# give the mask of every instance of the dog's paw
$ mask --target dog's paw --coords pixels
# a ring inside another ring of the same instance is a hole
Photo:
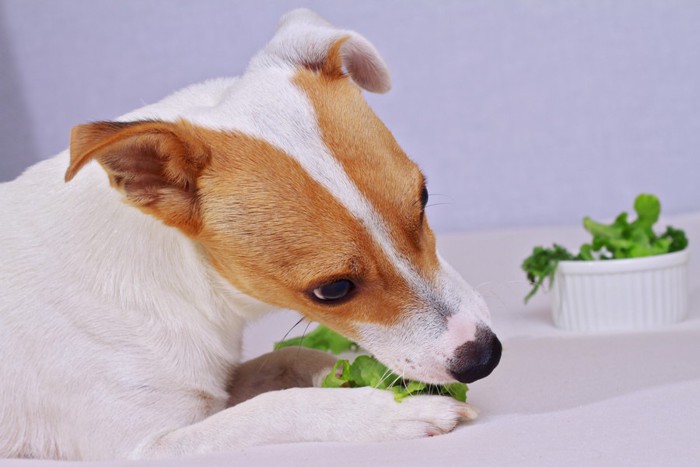
[[[393,402],[397,405],[393,411],[396,417],[391,421],[394,426],[390,431],[398,439],[408,439],[426,436],[436,436],[452,431],[461,420],[474,420],[478,415],[476,409],[469,405],[444,396],[423,396],[406,397],[401,403]]]
[[[411,439],[423,437],[440,435],[452,431],[460,421],[468,421],[477,418],[478,412],[473,406],[445,396],[435,396],[421,395],[408,397],[399,402],[395,401],[392,393],[388,391],[365,388],[352,389],[360,394],[364,393],[360,412],[364,412],[365,420],[371,423],[365,423],[365,433],[358,435],[377,441]]]
[[[460,421],[468,421],[477,418],[478,414],[477,410],[470,405],[445,396],[423,396],[408,397],[398,404],[398,417],[396,421],[396,433],[400,439],[440,435],[452,431]]]

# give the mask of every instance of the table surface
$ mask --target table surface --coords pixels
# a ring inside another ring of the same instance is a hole
[[[501,363],[490,377],[470,385],[469,401],[482,411],[479,419],[443,436],[402,442],[359,444],[331,443],[306,443],[257,447],[229,453],[168,460],[129,463],[133,466],[227,465],[261,466],[366,465],[469,465],[492,466],[631,465],[700,466],[700,262],[692,256],[694,240],[700,241],[700,213],[667,219],[674,225],[685,229],[691,241],[691,261],[689,267],[689,316],[684,322],[650,331],[583,335],[554,328],[549,313],[548,297],[541,294],[525,306],[521,300],[529,288],[518,266],[534,245],[558,242],[573,248],[587,237],[580,227],[537,228],[440,236],[440,252],[485,296],[492,310],[493,326],[505,346]],[[250,326],[246,333],[245,355],[249,358],[268,351],[299,318],[293,312],[280,312],[265,317]],[[27,460],[5,460],[0,465],[41,466],[68,466],[74,463]]]

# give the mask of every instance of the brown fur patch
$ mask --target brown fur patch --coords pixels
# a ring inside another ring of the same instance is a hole
[[[310,387],[314,385],[313,378],[319,375],[330,371],[337,359],[329,353],[311,349],[296,347],[290,347],[274,351],[243,363],[237,368],[229,381],[227,390],[229,394],[227,407],[233,406],[265,392],[293,388]]]
[[[406,304],[405,284],[394,268],[386,266],[384,255],[363,226],[326,190],[310,177],[297,161],[267,143],[239,133],[223,133],[199,128],[200,135],[210,146],[212,161],[198,181],[202,211],[202,231],[198,238],[205,248],[214,267],[240,291],[274,305],[299,310],[311,319],[322,322],[353,337],[355,324],[359,322],[378,322],[389,324],[398,319],[397,311]],[[320,304],[310,296],[310,289],[342,278],[353,280],[357,287],[355,298],[339,305]]]

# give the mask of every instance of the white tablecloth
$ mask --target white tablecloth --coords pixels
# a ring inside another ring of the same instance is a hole
[[[482,411],[479,420],[458,427],[454,432],[439,437],[401,442],[365,444],[313,443],[257,447],[230,453],[168,460],[129,463],[134,466],[172,466],[191,465],[214,466],[296,466],[435,465],[505,466],[626,465],[700,466],[700,261],[692,256],[690,267],[690,311],[687,321],[653,331],[596,335],[585,335],[559,330],[552,325],[546,296],[538,296],[526,307],[521,300],[529,288],[518,266],[534,245],[558,242],[574,248],[586,237],[582,229],[557,227],[441,236],[440,242],[442,254],[486,297],[492,309],[494,329],[505,344],[501,364],[490,377],[470,385],[469,400]],[[280,312],[252,325],[246,337],[246,355],[251,357],[268,351],[298,318],[290,312]],[[700,214],[671,218],[672,224],[685,229],[691,239],[691,250],[700,240]],[[0,464],[27,466],[69,466],[73,463],[8,460]]]

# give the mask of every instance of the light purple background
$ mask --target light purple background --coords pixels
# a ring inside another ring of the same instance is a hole
[[[0,2],[0,180],[11,180],[27,166],[67,147],[70,127],[78,123],[111,118],[156,100],[188,84],[212,77],[241,74],[251,56],[268,41],[281,14],[298,6],[309,6],[340,26],[357,30],[374,43],[392,70],[394,89],[386,96],[367,95],[370,102],[406,150],[426,172],[433,197],[429,211],[430,221],[439,232],[527,225],[578,223],[584,214],[606,218],[630,206],[635,195],[644,190],[661,196],[666,213],[700,211],[700,2],[659,0],[491,2],[484,1],[177,1],[151,0],[93,1],[7,0]]]

